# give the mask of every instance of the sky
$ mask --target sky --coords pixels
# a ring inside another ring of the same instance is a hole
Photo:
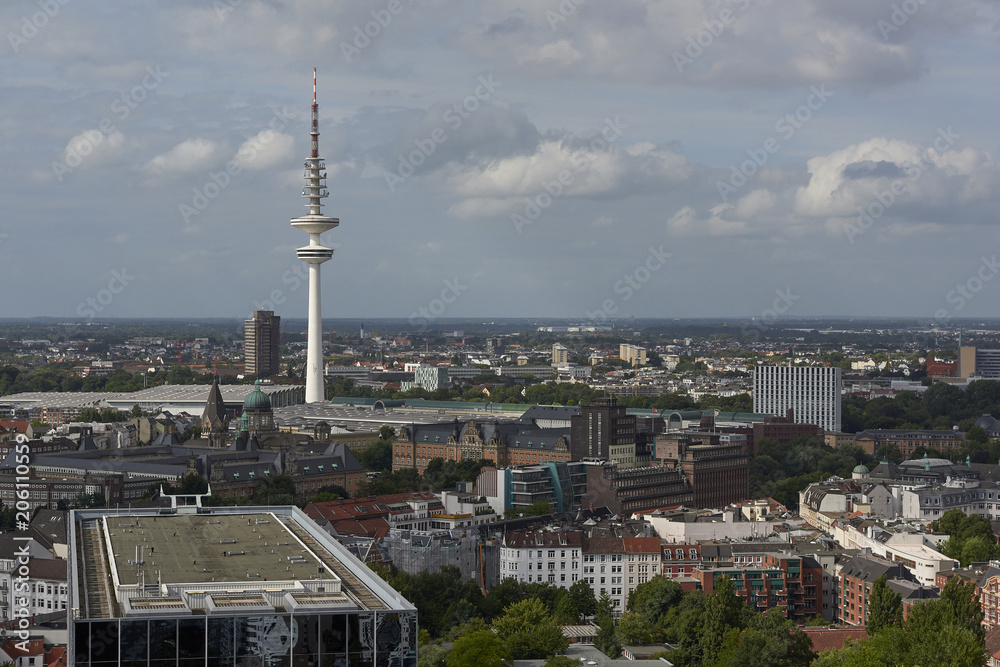
[[[317,67],[321,154],[329,167],[326,212],[341,223],[322,237],[335,256],[322,267],[323,313],[326,318],[404,317],[421,324],[460,317],[560,317],[595,323],[618,317],[712,317],[907,316],[938,324],[966,317],[996,317],[1000,301],[998,141],[1000,3],[993,0],[682,0],[659,2],[635,0],[376,0],[366,3],[306,0],[37,1],[0,3],[0,306],[5,317],[55,316],[84,321],[129,317],[247,317],[253,309],[272,309],[288,319],[307,315],[307,279],[294,251],[309,240],[288,221],[304,213],[302,159],[308,155],[312,68]]]

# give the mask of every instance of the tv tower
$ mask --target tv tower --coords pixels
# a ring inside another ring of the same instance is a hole
[[[322,245],[320,235],[339,225],[339,219],[322,215],[323,199],[330,195],[326,187],[325,160],[318,155],[318,105],[316,95],[316,69],[314,68],[311,139],[311,155],[305,159],[305,184],[302,191],[302,197],[307,198],[308,215],[290,220],[291,225],[308,233],[310,238],[309,245],[297,249],[297,258],[309,264],[309,298],[305,403],[324,402],[324,367],[322,349],[322,318],[320,265],[332,258],[333,250]]]

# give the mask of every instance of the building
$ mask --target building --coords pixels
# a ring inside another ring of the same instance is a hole
[[[713,593],[715,587],[723,577],[729,577],[738,596],[757,612],[764,612],[773,607],[785,607],[787,617],[797,622],[802,622],[811,617],[820,615],[822,611],[822,568],[812,557],[792,555],[784,553],[760,553],[758,563],[743,565],[733,564],[706,565],[695,569],[693,576],[697,577],[705,594]]]
[[[682,445],[676,459],[664,461],[667,465],[680,469],[691,486],[693,493],[693,506],[700,508],[721,507],[745,500],[749,497],[749,455],[740,443],[715,445],[697,444],[688,446]]]
[[[245,321],[244,338],[245,373],[261,378],[266,378],[280,373],[280,361],[279,346],[281,334],[280,325],[280,317],[275,315],[273,311],[253,311],[252,318]]]
[[[569,349],[558,343],[552,345],[552,366],[566,366],[569,362]]]
[[[662,466],[635,468],[622,468],[612,463],[595,463],[587,465],[587,499],[595,505],[604,505],[617,515],[630,515],[635,512],[669,506],[690,505],[694,500],[694,491],[681,470]]]
[[[296,507],[203,508],[197,498],[178,496],[168,509],[138,511],[93,510],[73,511],[70,522],[68,645],[75,665],[268,665],[329,664],[416,667],[417,610]]]
[[[305,183],[301,196],[308,199],[308,215],[290,220],[291,225],[309,234],[310,240],[309,245],[297,249],[297,257],[309,265],[307,352],[305,403],[317,403],[325,400],[322,335],[321,264],[332,258],[333,250],[322,245],[321,235],[339,225],[339,219],[322,215],[323,199],[330,195],[326,187],[326,167],[324,159],[319,156],[318,141],[318,122],[319,114],[316,96],[316,71],[314,67],[313,101],[311,108],[311,152],[305,163]]]
[[[897,447],[904,458],[912,458],[917,448],[933,449],[939,452],[957,451],[965,446],[965,432],[950,430],[888,429],[870,429],[855,433],[855,443],[867,453],[874,454],[884,447],[891,445]]]
[[[557,513],[572,511],[583,507],[586,500],[587,478],[587,465],[581,462],[557,462],[553,461],[534,465],[503,468],[484,466],[476,482],[476,493],[486,498],[496,514],[501,515],[513,508],[527,507],[539,502],[545,502]]]
[[[638,365],[643,366],[647,364],[647,350],[642,347],[629,344],[620,344],[619,357],[624,361],[631,365]]]
[[[421,388],[429,392],[433,392],[450,386],[449,368],[441,366],[435,366],[424,364],[420,364],[414,367],[414,382],[401,382],[401,390],[406,391],[416,388]]]
[[[571,441],[573,460],[612,461],[623,467],[631,467],[635,465],[636,457],[636,416],[626,414],[626,408],[613,397],[595,399],[590,405],[583,407],[581,413],[571,417]]]
[[[912,576],[902,563],[895,563],[878,557],[858,555],[846,563],[840,573],[840,601],[839,618],[847,625],[865,625],[868,617],[868,602],[874,582],[884,575],[889,579],[912,580]]]
[[[582,535],[579,530],[555,532],[544,531],[532,532],[509,532],[504,534],[500,551],[500,578],[512,578],[522,582],[550,583],[563,588],[568,588],[579,579],[582,571]]]
[[[753,392],[754,412],[776,415],[782,415],[792,408],[797,423],[813,424],[827,431],[841,431],[841,396],[842,370],[838,367],[778,365],[757,364],[753,374]]]
[[[984,349],[973,347],[960,347],[958,358],[958,377],[966,379],[1000,379],[1000,349]]]
[[[412,424],[400,427],[393,448],[393,469],[414,468],[421,474],[433,458],[458,461],[488,459],[499,467],[522,466],[550,462],[569,462],[571,453],[568,429],[538,429],[532,424],[492,421],[478,422],[474,419],[460,423],[456,418],[456,422],[439,424]]]

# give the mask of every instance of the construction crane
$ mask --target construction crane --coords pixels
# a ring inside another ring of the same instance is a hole
[[[178,353],[177,358],[178,366],[182,366],[182,357],[183,347],[187,345],[196,345],[198,342],[185,342],[178,340]],[[197,348],[194,350],[195,354],[195,360],[198,360],[199,356],[199,351]]]

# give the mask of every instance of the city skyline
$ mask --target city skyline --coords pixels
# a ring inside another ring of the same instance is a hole
[[[304,81],[314,64],[323,76],[323,132],[331,210],[351,223],[321,241],[339,252],[327,270],[324,311],[339,318],[397,318],[430,323],[470,317],[556,317],[597,323],[608,318],[730,317],[899,316],[940,323],[993,315],[1000,300],[1000,261],[994,256],[998,133],[989,113],[997,96],[997,8],[987,1],[804,3],[789,8],[762,1],[678,3],[484,3],[396,2],[359,6],[249,0],[188,1],[137,8],[117,2],[82,3],[14,2],[0,9],[3,130],[0,247],[6,317],[50,316],[81,321],[141,317],[246,317],[254,310],[272,310],[287,320],[307,317],[308,270],[291,255],[303,240],[285,221],[301,203],[301,156],[308,153],[309,116]]]

